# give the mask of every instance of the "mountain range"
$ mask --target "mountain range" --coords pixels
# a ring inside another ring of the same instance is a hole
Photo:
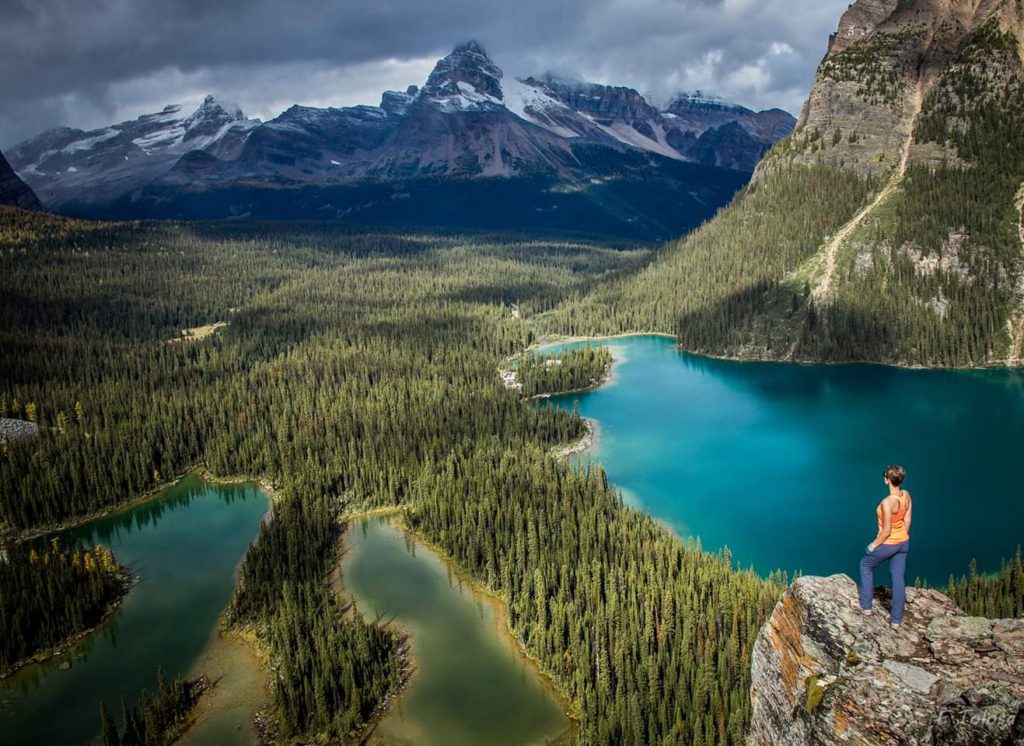
[[[293,106],[268,123],[246,118],[240,109],[209,97],[191,114],[177,106],[94,131],[54,128],[16,146],[8,152],[12,164],[50,210],[91,217],[278,217],[343,219],[358,222],[509,228],[590,229],[597,232],[648,238],[675,236],[710,217],[744,184],[761,156],[793,127],[796,119],[780,109],[757,112],[696,94],[679,96],[659,110],[633,89],[548,77],[518,79],[505,75],[477,42],[468,42],[439,61],[423,86],[383,93],[379,106],[324,108]]]

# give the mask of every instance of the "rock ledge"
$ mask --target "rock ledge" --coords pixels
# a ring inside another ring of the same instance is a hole
[[[910,589],[903,627],[897,633],[888,626],[889,589],[876,588],[875,615],[865,618],[850,606],[857,596],[856,584],[844,574],[827,577],[802,577],[791,585],[760,632],[754,646],[751,693],[753,712],[748,744],[983,744],[1024,746],[1024,620],[994,620],[967,616],[946,596],[934,590]]]

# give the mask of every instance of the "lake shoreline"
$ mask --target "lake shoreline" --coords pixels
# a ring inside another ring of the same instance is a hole
[[[269,682],[269,668],[266,655],[253,630],[226,626],[226,611],[199,657],[190,668],[190,677],[205,677],[209,683],[206,691],[193,710],[190,720],[174,742],[186,745],[216,741],[205,731],[217,728],[220,720],[230,716],[232,711],[241,709],[245,713],[243,719],[254,744],[272,743],[267,737],[265,712],[271,701]],[[235,679],[240,675],[243,680],[240,685]]]
[[[675,336],[655,332],[612,335],[601,337],[579,337],[556,335],[547,335],[514,354],[505,358],[498,367],[498,372],[507,388],[512,388],[507,377],[510,373],[514,375],[513,364],[531,353],[539,351],[546,347],[582,342],[598,342],[637,336],[659,336],[676,340]],[[522,399],[527,403],[539,399],[585,392],[594,390],[612,382],[614,368],[616,361],[613,351],[613,359],[607,370],[600,380],[589,386],[571,390],[538,394]],[[514,377],[510,381],[516,383]]]
[[[194,707],[193,718],[178,736],[174,743],[188,744],[196,739],[196,732],[208,721],[223,717],[238,704],[231,704],[233,694],[236,702],[242,695],[237,689],[219,685],[225,673],[214,679],[203,665],[207,667],[234,648],[235,656],[241,658],[241,667],[258,676],[261,693],[259,704],[251,709],[251,717],[247,718],[248,727],[254,735],[253,742],[257,744],[272,744],[270,719],[266,712],[272,701],[269,680],[271,669],[268,653],[255,629],[249,626],[232,625],[227,621],[230,606],[238,587],[241,566],[247,553],[239,561],[234,573],[234,585],[231,598],[222,613],[210,638],[191,668],[191,675],[209,677],[209,694]],[[261,526],[273,518],[273,505],[278,496],[266,479],[254,480],[242,476],[217,478],[204,469],[200,472],[201,478],[212,484],[256,484],[267,496],[267,511],[260,520]],[[219,702],[227,697],[228,706]],[[228,673],[237,673],[237,669],[233,669]]]
[[[12,676],[22,669],[29,666],[43,663],[68,653],[78,644],[98,631],[110,621],[130,594],[131,590],[140,580],[140,576],[133,575],[127,568],[123,568],[122,591],[118,597],[108,605],[103,614],[96,624],[78,632],[64,640],[54,647],[39,651],[28,657],[15,662],[11,667],[0,671],[0,682]]]
[[[600,424],[595,418],[581,417],[585,430],[584,434],[575,441],[555,446],[551,450],[552,456],[561,460],[596,452],[601,434]],[[621,351],[610,349],[612,358],[602,377],[589,386],[562,392],[547,393],[525,398],[523,402],[527,404],[545,399],[568,396],[596,391],[615,382],[615,367],[626,360]],[[534,347],[535,351],[564,342],[546,342],[538,347]],[[593,341],[577,338],[570,341]],[[527,348],[523,354],[527,353],[531,348]],[[664,336],[655,334],[646,336]]]
[[[892,368],[903,370],[946,371],[997,371],[1024,372],[1024,361],[1014,366],[1006,366],[1006,360],[962,366],[952,366],[893,361],[870,360],[866,359],[834,361],[772,357],[755,354],[734,354],[730,355],[686,349],[679,345],[677,335],[662,332],[648,331],[637,331],[604,335],[580,336],[554,334],[546,335],[509,359],[513,360],[524,354],[535,351],[537,348],[559,344],[585,342],[602,342],[635,337],[659,337],[675,340],[680,352],[707,359],[741,363],[756,363],[803,366],[855,366],[859,365]]]
[[[272,513],[272,507],[279,497],[277,490],[265,476],[257,477],[245,475],[238,475],[222,477],[215,475],[203,464],[190,467],[169,480],[152,489],[97,511],[53,524],[48,524],[24,530],[8,530],[7,535],[0,531],[0,546],[6,541],[15,545],[28,541],[82,526],[91,522],[110,517],[129,511],[143,504],[159,499],[163,492],[175,486],[191,475],[197,475],[206,482],[219,485],[248,484],[256,485],[268,495],[270,507],[267,514]]]
[[[697,357],[727,362],[784,365],[791,365],[803,367],[824,366],[868,366],[913,371],[965,371],[1006,371],[1011,372],[1024,370],[1024,365],[1008,366],[996,362],[963,366],[950,366],[915,363],[871,360],[864,359],[836,361],[801,359],[790,359],[755,356],[723,355],[687,350],[680,347],[679,351]],[[648,335],[630,335],[634,336],[650,336]]]
[[[396,652],[401,663],[400,680],[377,705],[366,722],[348,736],[353,743],[368,744],[376,729],[407,690],[418,667],[412,645],[412,633],[407,626],[395,619],[383,623],[385,628],[392,627],[396,632]],[[354,550],[349,541],[348,534],[352,527],[347,524],[377,518],[396,518],[404,514],[405,508],[398,506],[384,506],[356,513],[343,519],[347,527],[339,542],[338,559],[329,576],[328,583],[341,601],[348,605],[344,615],[358,614],[367,622],[367,617],[360,608],[353,594],[344,584],[342,567],[346,555]],[[373,624],[380,625],[382,620],[376,619]]]
[[[613,352],[613,359],[599,378],[595,380],[589,385],[578,388],[561,391],[547,392],[537,394],[523,399],[524,403],[529,403],[546,399],[584,393],[596,390],[604,386],[613,382],[613,371],[615,364],[619,361],[615,358]]]
[[[268,507],[262,521],[270,520],[276,492],[266,479],[243,476],[217,477],[204,467],[193,467],[157,488],[118,504],[106,510],[77,519],[64,525],[41,528],[16,539],[20,543],[83,526],[93,522],[128,512],[148,503],[163,499],[165,493],[189,477],[194,476],[211,485],[255,485],[267,495]],[[80,643],[97,633],[116,616],[132,590],[143,578],[125,569],[125,590],[114,603],[110,604],[99,622],[67,639],[58,646],[18,662],[13,668],[2,673],[0,680],[8,678],[27,666],[42,663],[70,652]],[[264,679],[268,671],[262,662],[258,644],[253,641],[244,641],[242,631],[227,626],[223,615],[210,640],[204,648],[197,663],[208,658],[218,644],[218,637],[230,638],[253,649],[251,654],[258,660]],[[206,716],[211,714],[210,700],[216,698],[221,692],[213,685],[217,682],[210,677],[210,684],[196,703],[196,711]],[[177,735],[175,741],[188,737],[197,723],[197,714],[193,713]],[[189,680],[197,680],[207,676],[207,672],[193,666]]]
[[[555,696],[558,703],[570,724],[565,731],[556,736],[556,743],[562,742],[578,725],[580,721],[579,707],[558,685],[553,676],[528,649],[513,629],[511,625],[507,607],[509,602],[506,598],[469,574],[469,572],[460,566],[440,547],[434,544],[412,528],[403,519],[402,528],[433,553],[479,598],[487,603],[494,613],[495,625],[501,633],[498,639],[530,664],[542,685]]]
[[[152,671],[160,666],[191,681],[210,673],[209,681],[222,676],[221,686],[201,698],[198,707],[204,721],[216,713],[217,727],[231,741],[250,742],[250,722],[245,723],[245,733],[237,732],[240,701],[264,703],[265,670],[255,669],[261,687],[240,689],[235,684],[243,679],[234,663],[206,670],[210,649],[233,634],[224,629],[224,615],[235,590],[246,549],[270,511],[271,495],[257,480],[240,477],[214,478],[195,468],[119,510],[73,528],[59,540],[108,547],[132,576],[131,588],[107,608],[101,621],[28,661],[20,661],[17,673],[1,681],[0,697],[11,703],[10,720],[12,743],[32,743],[34,739],[57,742],[85,742],[100,729],[92,699],[114,704],[123,697],[131,702],[144,687],[152,690]],[[59,719],[48,715],[68,686],[83,687]],[[229,692],[233,711],[228,713],[225,728],[218,710]],[[225,741],[205,738],[200,743],[215,744]]]
[[[955,513],[952,483],[961,491],[969,482],[967,463],[983,464],[1016,521],[1024,508],[1014,497],[1018,480],[1012,466],[1013,443],[1020,440],[1023,404],[1020,372],[1008,369],[924,372],[890,365],[746,366],[712,363],[711,358],[679,353],[675,345],[649,334],[618,343],[631,363],[615,370],[620,386],[577,397],[561,397],[550,402],[569,413],[578,403],[580,416],[597,419],[605,431],[598,458],[611,483],[623,488],[627,506],[649,515],[682,541],[699,536],[706,552],[728,547],[735,557],[735,565],[767,577],[776,569],[807,574],[851,572],[849,557],[858,550],[857,531],[845,528],[865,523],[870,531],[874,476],[887,463],[904,463],[921,492],[937,502],[923,515],[912,571],[937,589],[945,586],[950,575],[961,577],[974,559],[981,573],[994,573],[1019,542],[1019,532],[1008,528],[993,545],[975,518],[953,525],[944,517]],[[757,528],[776,525],[780,510],[821,471],[842,476],[829,485],[830,518],[810,529],[807,547],[771,546]],[[896,400],[903,406],[901,432],[883,432]],[[736,508],[748,519],[736,522],[727,508],[709,509],[705,502]],[[942,464],[934,460],[937,452],[955,453],[957,458]]]
[[[555,446],[551,451],[553,456],[558,459],[563,460],[596,452],[600,438],[600,424],[595,418],[581,417],[586,430],[583,436],[576,441],[563,446]]]
[[[554,678],[530,652],[515,633],[511,626],[507,609],[507,600],[471,575],[461,567],[444,551],[407,524],[407,508],[403,506],[384,507],[351,515],[349,521],[354,522],[376,517],[391,517],[395,529],[404,535],[409,536],[437,558],[441,564],[464,584],[476,600],[486,603],[494,615],[494,624],[496,636],[499,642],[514,655],[522,659],[533,671],[542,687],[554,696],[560,710],[568,722],[567,727],[547,742],[555,744],[567,743],[570,736],[577,731],[580,720],[579,708],[559,686]],[[411,676],[409,681],[404,683],[397,696],[393,696],[387,706],[375,720],[374,727],[385,717],[411,683]],[[410,662],[416,661],[412,648],[412,633],[394,618],[387,623],[393,624],[409,636],[408,657]],[[365,732],[364,739],[372,736],[372,728]],[[345,589],[346,596],[352,598],[350,592]],[[416,673],[414,665],[411,673]]]

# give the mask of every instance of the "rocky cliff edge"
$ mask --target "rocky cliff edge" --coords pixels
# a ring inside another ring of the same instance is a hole
[[[1024,745],[1024,620],[995,620],[968,616],[947,597],[934,590],[910,589],[903,627],[895,632],[888,625],[889,596],[887,589],[876,589],[875,615],[866,618],[850,606],[857,596],[856,584],[846,575],[803,577],[792,583],[757,636],[752,663],[752,718],[748,744],[983,744]]]

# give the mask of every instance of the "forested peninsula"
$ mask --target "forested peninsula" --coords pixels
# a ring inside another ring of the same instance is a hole
[[[16,545],[8,548],[0,567],[0,679],[31,662],[37,662],[58,654],[69,641],[80,637],[97,627],[114,609],[128,591],[132,580],[128,569],[120,565],[104,546],[85,547],[81,546],[64,547],[55,539],[43,546]]]

